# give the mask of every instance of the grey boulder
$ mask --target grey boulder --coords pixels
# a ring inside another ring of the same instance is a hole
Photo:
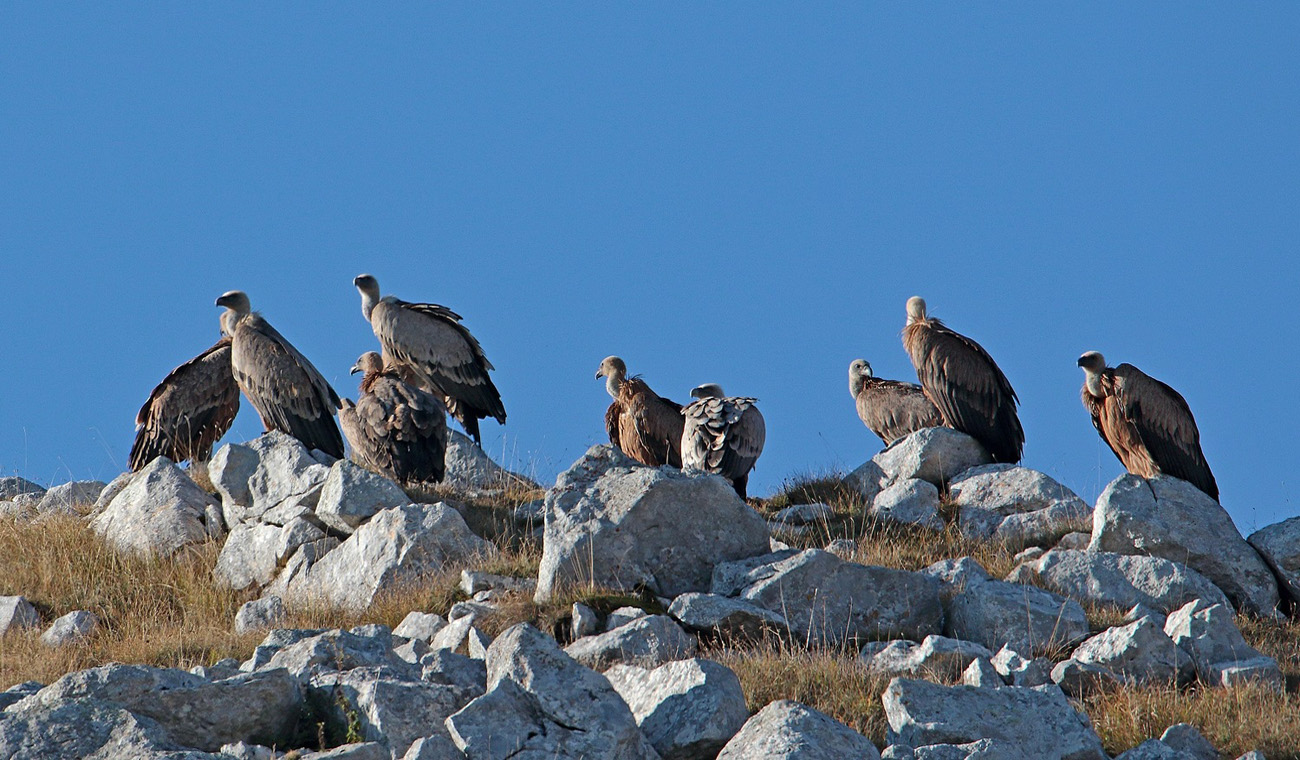
[[[72,481],[55,486],[44,492],[35,509],[40,515],[60,514],[69,515],[87,512],[95,503],[107,484],[97,480],[89,481]]]
[[[56,619],[41,636],[41,642],[45,645],[51,647],[60,647],[75,644],[87,640],[98,625],[98,619],[93,613],[83,610],[78,610],[66,614]]]
[[[535,598],[538,603],[548,602],[561,588],[592,584],[629,591],[644,585],[658,595],[672,598],[682,593],[707,590],[714,565],[767,552],[770,539],[765,521],[720,478],[695,476],[668,468],[649,468],[636,463],[609,445],[594,446],[558,479],[547,495],[544,543]]]
[[[1274,616],[1279,599],[1277,582],[1272,572],[1252,546],[1241,537],[1228,514],[1219,504],[1186,481],[1166,476],[1146,479],[1126,474],[1112,482],[1100,496],[1094,514],[1093,537],[1089,550],[1156,556],[1182,563],[1199,572],[1220,588],[1238,609],[1265,616]]]
[[[149,554],[171,555],[183,546],[221,535],[224,531],[214,498],[202,490],[170,460],[160,457],[142,469],[102,512],[91,520],[90,527],[110,543],[123,550]]]
[[[736,597],[784,616],[793,635],[802,641],[834,645],[848,640],[904,638],[916,640],[941,631],[943,612],[936,581],[919,573],[847,562],[829,553],[813,549],[786,556],[777,553],[772,561],[754,566],[745,562],[736,570],[721,567],[715,574],[715,592],[721,592],[719,578],[742,584]]]
[[[411,502],[401,487],[391,480],[361,467],[346,459],[337,461],[331,466],[323,484],[315,509],[315,516],[327,526],[341,533],[350,534],[381,510],[403,505]]]
[[[11,631],[18,631],[39,626],[41,621],[39,613],[23,596],[0,596],[0,637]]]
[[[1065,550],[1051,550],[1030,565],[1040,586],[1062,595],[1083,602],[1107,604],[1123,608],[1130,608],[1138,604],[1166,613],[1198,598],[1212,603],[1228,603],[1224,593],[1206,577],[1184,565],[1167,559],[1152,556]]]
[[[716,594],[698,593],[687,593],[676,597],[667,613],[691,631],[716,635],[726,640],[757,640],[767,631],[780,631],[788,628],[784,616],[749,602]]]
[[[289,606],[316,603],[357,611],[367,608],[380,593],[401,588],[422,576],[457,562],[493,553],[494,546],[473,534],[457,511],[444,503],[432,505],[413,504],[382,510],[338,546],[288,582],[284,598]]]
[[[991,580],[969,586],[948,603],[945,634],[953,638],[980,643],[991,649],[1007,645],[1019,652],[1033,654],[1052,651],[1082,640],[1088,636],[1090,630],[1085,612],[1077,602],[1031,586]]]
[[[270,510],[297,508],[309,510],[315,507],[330,467],[317,458],[297,439],[278,431],[271,431],[251,441],[221,446],[208,465],[209,478],[221,498],[222,507],[227,523],[257,521]]]
[[[872,672],[882,676],[928,677],[937,680],[951,680],[957,678],[977,658],[991,659],[994,655],[988,648],[976,643],[958,640],[942,636],[930,635],[920,644],[903,640],[890,642],[882,648],[872,647],[863,650],[858,660]]]
[[[738,677],[728,668],[710,660],[690,659],[667,663],[652,670],[630,665],[615,665],[604,674],[628,705],[642,731],[664,760],[712,760],[726,743],[737,733],[749,717],[745,697]]]
[[[448,736],[443,722],[467,702],[460,690],[452,686],[396,677],[383,668],[363,667],[343,672],[320,673],[311,679],[308,691],[318,715],[325,715],[336,735],[347,735],[350,729],[366,741],[382,743],[394,757],[402,757],[415,740],[428,736]]]
[[[882,696],[891,741],[917,747],[939,744],[964,744],[986,739],[1003,742],[1031,757],[1067,760],[1106,760],[1107,756],[1087,717],[1075,711],[1061,691],[1054,686],[1023,688],[986,689],[967,686],[946,686],[926,681],[894,678]]]
[[[883,523],[918,526],[935,530],[943,530],[944,522],[939,512],[940,500],[938,488],[931,482],[916,477],[897,481],[885,488],[876,495],[867,512],[867,516]]]
[[[925,480],[941,488],[959,474],[973,467],[991,462],[990,456],[974,438],[950,428],[938,427],[919,430],[895,442],[871,459],[883,471],[890,483],[913,478]]]
[[[282,601],[278,596],[271,595],[243,604],[237,612],[234,627],[235,633],[241,635],[259,630],[274,628],[283,622],[287,613]]]
[[[1104,667],[1121,680],[1138,685],[1187,683],[1195,673],[1190,657],[1148,616],[1127,625],[1113,627],[1086,640],[1072,653],[1071,658],[1079,662]]]
[[[868,739],[842,723],[821,712],[795,701],[781,700],[769,704],[749,719],[717,756],[717,760],[750,760],[757,757],[766,760],[878,760],[880,755],[876,748]]]
[[[528,478],[503,468],[490,458],[472,439],[457,431],[448,429],[444,461],[445,465],[445,474],[443,483],[460,491],[473,491],[496,490],[516,486],[535,488],[536,484]]]
[[[278,556],[279,544],[283,528],[275,525],[253,523],[233,525],[226,539],[213,571],[214,578],[220,584],[236,590],[240,590],[253,586],[263,586],[272,580],[279,568]]]
[[[188,758],[158,722],[147,717],[135,715],[118,705],[94,699],[53,700],[47,704],[33,703],[25,709],[0,712],[0,756],[10,760],[139,760],[165,756],[169,758]],[[177,750],[175,755],[162,753]]]
[[[1014,548],[1026,546],[1051,546],[1069,532],[1091,529],[1093,509],[1069,489],[1041,472],[1011,464],[991,464],[970,468],[951,480],[949,487],[950,500],[958,510],[958,523],[963,534],[975,539],[1000,541]]]
[[[602,634],[584,637],[566,647],[565,652],[576,661],[587,667],[602,671],[618,662],[649,668],[653,668],[667,662],[689,658],[695,653],[697,646],[696,638],[685,631],[670,617],[663,615],[649,615],[638,618]]]
[[[1248,644],[1235,624],[1231,609],[1221,604],[1211,605],[1198,599],[1169,614],[1165,624],[1165,632],[1176,644],[1190,655],[1199,677],[1208,684],[1225,687],[1255,681],[1281,689],[1285,685],[1277,661],[1260,653]]]
[[[11,501],[17,496],[31,494],[39,495],[45,492],[45,488],[29,480],[16,476],[0,477],[0,501]]]
[[[1293,601],[1300,601],[1300,517],[1293,517],[1278,523],[1267,526],[1251,534],[1246,541],[1256,549],[1282,582],[1282,587]]]

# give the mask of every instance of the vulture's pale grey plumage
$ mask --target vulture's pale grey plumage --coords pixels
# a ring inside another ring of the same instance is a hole
[[[209,459],[212,447],[231,427],[239,409],[239,390],[231,371],[232,340],[226,333],[223,318],[223,335],[219,341],[194,358],[175,368],[155,387],[136,417],[137,432],[129,457],[130,471],[138,471],[159,456],[164,456],[175,462],[189,461],[202,462]]]
[[[345,456],[341,434],[333,416],[340,405],[339,397],[320,373],[307,359],[258,313],[251,311],[248,296],[240,291],[230,291],[218,298],[215,304],[228,309],[222,320],[231,337],[231,365],[236,384],[258,412],[266,430],[278,430],[296,438],[310,449],[318,449],[337,458]]]
[[[887,445],[923,428],[943,426],[943,420],[937,408],[926,396],[919,385],[874,377],[870,363],[862,359],[856,359],[849,366],[849,386],[859,416],[863,423]]]
[[[1016,409],[1018,399],[1007,378],[982,346],[973,340],[952,330],[927,314],[925,300],[913,296],[907,303],[907,322],[903,332],[903,342],[914,366],[925,394],[940,412],[945,425],[972,436],[984,446],[996,463],[1015,463],[1021,459],[1025,436]]]
[[[349,399],[344,399],[339,414],[340,425],[352,447],[353,460],[398,482],[408,484],[441,482],[445,474],[446,414],[442,401],[431,393],[406,382],[392,368],[386,368],[380,353],[368,352],[360,357],[352,372],[363,372],[358,400],[355,404]]]
[[[616,356],[609,356],[602,361],[595,378],[606,378],[606,389],[613,399],[605,415],[606,427],[611,442],[631,458],[650,466],[669,465],[680,468],[682,464],[681,445],[684,422],[681,405],[657,395],[639,376],[627,377],[625,361]]]
[[[1086,374],[1081,393],[1083,403],[1100,435],[1130,473],[1147,478],[1163,473],[1189,482],[1217,501],[1220,497],[1217,484],[1201,448],[1198,429],[1188,403],[1176,390],[1127,363],[1108,368],[1102,354],[1091,350],[1079,357],[1078,364]]]
[[[741,499],[747,498],[747,480],[762,451],[765,440],[765,420],[755,405],[757,399],[748,397],[728,397],[717,384],[705,384],[692,389],[691,396],[698,400],[683,408],[684,426],[681,443],[683,467],[718,474],[730,481]]]
[[[354,283],[361,295],[363,313],[380,342],[385,363],[399,370],[404,378],[442,397],[448,410],[476,442],[481,444],[479,420],[490,416],[502,425],[506,420],[506,413],[499,393],[488,374],[493,368],[476,339],[461,323],[461,316],[442,305],[406,302],[391,296],[381,297],[377,279],[367,273],[354,277]]]

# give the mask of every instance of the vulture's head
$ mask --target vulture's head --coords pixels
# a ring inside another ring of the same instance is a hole
[[[725,394],[720,385],[711,383],[697,386],[691,390],[690,396],[697,399],[701,399],[713,397],[721,398],[725,398]]]
[[[373,275],[367,274],[360,274],[354,278],[353,283],[354,285],[362,295],[371,297],[374,300],[378,301],[380,292],[377,280]]]
[[[368,375],[382,372],[384,368],[383,358],[379,353],[371,351],[362,354],[350,371],[350,374],[364,373]]]
[[[604,377],[621,380],[626,377],[626,364],[622,359],[616,356],[608,356],[601,362],[595,375],[596,379]]]
[[[857,359],[850,363],[849,372],[850,379],[863,378],[869,378],[873,377],[873,371],[871,365],[865,359]]]
[[[912,324],[926,319],[927,313],[927,309],[925,300],[919,296],[914,296],[909,298],[906,305],[907,317],[907,324]]]
[[[246,314],[250,312],[250,302],[247,294],[242,291],[235,290],[224,293],[216,300],[215,305],[220,307],[224,307],[238,314]]]
[[[1099,373],[1106,368],[1106,363],[1104,357],[1100,352],[1094,351],[1088,351],[1080,356],[1077,362],[1078,366],[1091,374]]]

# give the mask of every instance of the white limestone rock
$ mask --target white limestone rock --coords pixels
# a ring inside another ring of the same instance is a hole
[[[744,693],[738,678],[730,669],[712,660],[690,659],[667,663],[651,670],[631,665],[615,665],[604,674],[611,684],[628,705],[642,731],[664,760],[694,760],[698,758],[713,758],[740,729],[749,717]]]
[[[976,657],[963,672],[961,680],[964,685],[980,688],[1003,688],[1007,686],[1001,675],[986,657]]]
[[[361,467],[344,458],[333,464],[324,480],[315,509],[315,514],[327,527],[344,534],[351,534],[362,524],[382,510],[411,503],[401,487],[391,480]]]
[[[313,456],[300,441],[279,431],[271,431],[258,438],[241,444],[236,443],[223,445],[208,464],[209,477],[221,498],[222,508],[228,524],[260,520],[263,514],[271,510],[298,507],[313,509],[317,504],[329,467]]]
[[[968,587],[961,593],[954,596],[948,606],[944,633],[950,637],[980,643],[991,649],[1008,645],[1019,652],[1031,653],[1048,652],[1082,640],[1088,636],[1090,631],[1085,612],[1078,603],[1035,587],[991,580]]]
[[[56,619],[41,636],[41,641],[44,645],[55,648],[80,643],[86,641],[98,626],[98,618],[91,612],[84,610],[78,610],[66,614]]]
[[[922,479],[942,488],[953,478],[971,468],[991,462],[991,457],[974,438],[950,428],[938,427],[919,430],[895,442],[871,459],[884,472],[890,483],[913,478]]]
[[[923,574],[933,578],[940,584],[940,594],[942,601],[946,604],[954,597],[968,588],[992,579],[986,570],[975,560],[967,555],[961,558],[941,560],[920,571]]]
[[[1165,614],[1195,599],[1203,599],[1211,603],[1228,603],[1224,593],[1206,577],[1182,564],[1160,557],[1099,552],[1051,550],[1032,564],[1036,578],[1043,587],[1074,600],[1130,608],[1139,603]]]
[[[1088,639],[1075,649],[1070,657],[1076,661],[1106,668],[1122,680],[1139,685],[1160,684],[1169,685],[1191,681],[1195,672],[1190,657],[1178,647],[1151,618],[1143,618],[1127,625],[1113,627]]]
[[[749,719],[717,756],[717,760],[751,760],[758,757],[767,760],[876,760],[881,757],[875,746],[865,737],[827,715],[798,702],[787,700],[780,700],[769,704]]]
[[[248,602],[241,606],[236,615],[234,629],[236,634],[242,635],[254,631],[273,628],[282,624],[287,615],[284,605],[279,597],[273,595]]]
[[[623,663],[653,668],[670,661],[692,657],[698,647],[695,637],[686,632],[666,615],[649,615],[641,617],[605,633],[582,638],[565,647],[565,652],[581,665],[602,671],[618,663]]]
[[[1228,514],[1219,504],[1189,483],[1172,477],[1160,476],[1149,480],[1126,474],[1112,482],[1099,498],[1094,514],[1093,537],[1089,551],[1150,555],[1181,563],[1199,572],[1220,588],[1238,609],[1264,616],[1274,616],[1279,599],[1277,580],[1256,550],[1241,537]]]
[[[383,668],[363,667],[341,672],[320,673],[312,678],[308,687],[309,699],[326,718],[336,733],[343,734],[350,728],[360,734],[360,739],[385,745],[393,757],[402,757],[415,740],[428,736],[440,736],[450,739],[443,721],[466,704],[458,690],[450,686],[403,678],[395,678]]]
[[[1260,653],[1248,644],[1234,623],[1232,610],[1221,604],[1210,605],[1198,599],[1171,613],[1165,623],[1165,632],[1176,644],[1190,655],[1199,677],[1208,684],[1225,687],[1255,681],[1281,689],[1285,684],[1277,661]]]
[[[714,593],[722,593],[722,588],[737,583],[742,584],[736,597],[786,617],[793,636],[802,641],[833,644],[853,639],[873,640],[899,638],[918,640],[928,635],[942,632],[943,609],[939,599],[938,581],[918,573],[846,562],[822,550],[807,550],[790,556],[772,555],[773,561],[755,565],[750,562],[739,563],[737,568],[720,567],[715,573]]]
[[[1219,754],[1212,744],[1191,724],[1181,723],[1168,727],[1160,738],[1161,742],[1198,760],[1219,760]]]
[[[915,747],[938,744],[963,744],[985,739],[1003,742],[1033,757],[1067,760],[1106,760],[1107,756],[1087,717],[1075,711],[1057,687],[986,689],[967,686],[946,686],[926,681],[894,678],[882,697],[892,743],[903,743]]]
[[[1293,517],[1278,523],[1267,526],[1251,534],[1247,540],[1273,570],[1282,583],[1282,588],[1293,601],[1300,601],[1300,517]]]
[[[89,511],[94,505],[107,484],[97,480],[67,482],[51,488],[43,493],[36,507],[37,513],[43,515],[59,514],[66,515],[74,515]]]
[[[691,631],[715,635],[729,641],[750,641],[760,639],[765,631],[779,631],[787,629],[787,622],[782,615],[748,602],[715,594],[689,593],[676,597],[667,613]]]
[[[711,574],[716,564],[767,553],[769,537],[765,521],[720,478],[697,477],[669,468],[650,468],[639,465],[609,445],[594,446],[558,479],[547,495],[544,545],[535,598],[538,603],[548,602],[561,588],[593,585],[625,590],[647,587],[657,595],[672,598],[682,593],[708,590]]]
[[[954,477],[949,485],[950,500],[958,509],[958,523],[963,534],[975,539],[1000,541],[1014,548],[1026,546],[1051,546],[1067,533],[1089,529],[1092,524],[1092,508],[1069,489],[1041,472],[1011,464],[990,464],[971,468]]]
[[[527,477],[503,468],[490,458],[472,439],[457,431],[448,429],[444,461],[446,470],[443,483],[459,491],[473,491],[494,490],[517,486],[536,488],[537,484]]]
[[[171,555],[185,545],[200,542],[224,532],[224,526],[213,523],[213,514],[210,510],[216,507],[216,500],[201,489],[177,467],[168,460],[160,457],[142,469],[102,512],[89,522],[92,530],[120,549],[148,554]]]
[[[395,589],[455,562],[465,562],[475,557],[492,554],[495,550],[492,544],[473,534],[457,511],[444,503],[431,505],[413,504],[382,510],[335,548],[288,582],[284,600],[290,605],[319,603],[356,611],[366,609],[378,594]]]
[[[0,637],[11,631],[18,631],[35,627],[40,625],[41,621],[40,615],[32,605],[22,596],[0,596]]]
[[[883,523],[917,526],[941,531],[945,525],[939,512],[940,500],[938,488],[931,482],[916,478],[909,478],[897,481],[882,490],[876,496],[867,512],[867,516]]]
[[[279,569],[278,557],[283,529],[279,526],[254,523],[235,525],[228,534],[213,571],[214,578],[219,584],[237,590],[242,590],[251,586],[263,586],[271,581]]]
[[[884,676],[926,677],[936,680],[951,680],[956,678],[977,658],[991,659],[994,653],[980,644],[940,636],[930,635],[920,644],[903,640],[894,641],[878,651],[865,648],[858,659],[872,673]]]
[[[449,624],[441,615],[419,611],[410,611],[393,631],[393,635],[411,639],[417,639],[429,643],[437,633]]]
[[[17,496],[30,494],[39,496],[45,493],[45,488],[29,480],[15,476],[0,477],[0,500],[11,501]]]

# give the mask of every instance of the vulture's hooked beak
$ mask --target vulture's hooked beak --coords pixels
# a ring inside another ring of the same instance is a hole
[[[1085,361],[1084,357],[1080,357],[1077,361],[1077,365],[1081,368],[1085,366]]]
[[[350,368],[350,375],[354,375],[362,371],[361,367],[355,365]]]

